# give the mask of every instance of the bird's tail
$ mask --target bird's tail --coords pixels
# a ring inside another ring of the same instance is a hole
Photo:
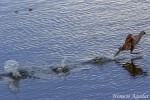
[[[115,57],[122,51],[122,47],[120,47],[118,51],[115,53],[114,57]]]

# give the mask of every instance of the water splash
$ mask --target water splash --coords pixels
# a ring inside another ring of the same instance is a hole
[[[64,59],[62,59],[60,66],[61,67],[65,67],[65,62],[67,58],[65,55]]]
[[[16,77],[21,77],[21,75],[18,70],[18,62],[17,62],[14,60],[9,60],[5,62],[4,69],[6,73],[10,73],[14,76],[12,77],[18,78]]]
[[[60,66],[52,69],[52,71],[54,71],[56,73],[61,74],[59,75],[63,74],[63,75],[69,72],[69,69],[67,65],[65,65],[65,60],[66,62],[67,57],[64,57],[64,59],[62,59]]]

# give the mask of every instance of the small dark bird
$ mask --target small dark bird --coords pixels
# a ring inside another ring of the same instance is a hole
[[[18,13],[17,9],[16,11],[13,12]]]
[[[133,53],[133,49],[134,50],[136,45],[137,45],[144,34],[147,34],[143,31],[142,31],[138,34],[140,35],[136,35],[130,34],[126,37],[125,43],[124,41],[123,47],[122,45],[114,56],[115,57],[122,51],[126,50],[130,50],[131,52],[131,54],[139,54],[137,53]]]
[[[28,11],[32,11],[34,9],[30,8],[29,7]]]

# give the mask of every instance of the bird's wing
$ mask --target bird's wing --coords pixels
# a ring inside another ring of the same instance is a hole
[[[122,47],[123,50],[130,50],[131,49],[133,45],[132,46],[133,42],[133,36],[134,35],[130,34],[126,37],[126,39],[123,46]]]
[[[125,43],[124,41],[123,47],[122,45],[116,53],[115,53],[114,57],[116,57],[121,51],[126,50],[131,50],[131,43],[133,39],[132,34],[129,34],[126,38]]]
[[[132,50],[133,51],[135,47],[135,43],[134,38],[132,38],[131,43],[131,50],[130,48],[132,54]]]

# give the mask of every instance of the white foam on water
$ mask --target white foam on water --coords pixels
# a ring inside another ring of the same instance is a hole
[[[4,69],[6,73],[12,73],[14,77],[20,77],[21,76],[18,70],[18,62],[17,62],[14,60],[9,60],[5,62]]]
[[[62,59],[60,66],[61,67],[65,67],[65,62],[67,58],[68,57],[64,57],[64,59]]]

